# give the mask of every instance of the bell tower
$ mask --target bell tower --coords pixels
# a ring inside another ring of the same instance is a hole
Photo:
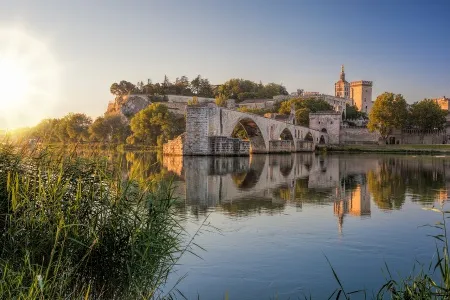
[[[340,76],[339,80],[335,83],[335,96],[337,97],[346,98],[350,98],[350,85],[345,79],[344,65],[341,65],[341,69]]]

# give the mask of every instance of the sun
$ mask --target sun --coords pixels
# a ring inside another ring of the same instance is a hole
[[[59,70],[58,65],[55,60],[47,45],[24,30],[14,29],[4,29],[0,28],[0,129],[11,129],[19,127],[32,126],[41,120],[50,116],[58,98],[59,76]]]
[[[9,101],[2,101],[2,105],[7,110],[16,106],[19,107],[22,105],[25,100],[27,95],[30,91],[30,76],[29,72],[25,67],[20,65],[20,62],[13,59],[3,58],[5,59],[0,60],[0,91],[2,91],[3,97]]]

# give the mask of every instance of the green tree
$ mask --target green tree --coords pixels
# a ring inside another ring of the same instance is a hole
[[[441,109],[439,105],[434,101],[430,99],[426,99],[415,103],[411,106],[410,113],[410,124],[416,127],[422,131],[438,129],[440,130],[444,128],[447,112]]]
[[[206,97],[209,98],[214,96],[213,91],[210,83],[208,79],[204,78],[203,77],[200,81],[198,93],[198,96],[202,97]]]
[[[305,108],[301,108],[295,111],[296,124],[298,125],[305,126],[309,126],[309,114],[311,111],[306,106]]]
[[[99,117],[95,120],[89,128],[90,139],[94,141],[105,142],[119,143],[124,143],[126,139],[131,133],[130,127],[127,123],[126,119],[119,115],[109,115],[111,116]]]
[[[361,116],[361,112],[359,112],[357,107],[354,105],[350,105],[346,104],[346,108],[345,119],[357,119]]]
[[[368,129],[373,132],[374,131],[378,131],[383,138],[385,139],[393,129],[400,129],[404,128],[407,122],[408,117],[407,104],[405,100],[401,94],[396,94],[385,92],[377,97],[370,113],[369,118]]]
[[[148,145],[155,146],[159,143],[160,144],[184,132],[185,126],[185,122],[181,119],[170,112],[166,106],[159,103],[154,103],[137,113],[131,120],[130,123],[132,134],[126,141],[130,143],[142,143]]]
[[[200,90],[201,81],[201,77],[199,74],[196,78],[191,81],[190,87],[193,94],[198,95]]]
[[[189,83],[190,85],[188,78],[185,76],[181,76],[180,78],[176,78],[174,86],[176,95],[183,95],[188,96],[192,95],[192,93],[189,87]]]
[[[309,98],[305,99],[299,98],[295,98],[297,99],[293,99],[286,101],[281,102],[280,108],[278,112],[282,114],[290,114],[291,110],[291,106],[294,105],[295,109],[296,110],[300,109],[305,108],[309,109],[309,111],[314,113],[320,111],[326,111],[333,110],[333,107],[327,103],[327,102],[322,99]]]
[[[228,100],[224,95],[220,94],[219,95],[215,97],[215,102],[217,106],[222,107],[226,107],[227,101]]]
[[[69,137],[70,141],[74,142],[82,140],[83,141],[88,141],[89,137],[88,129],[92,123],[92,119],[84,114],[80,113],[71,113],[65,117],[66,119],[66,130]]]
[[[113,83],[110,88],[110,92],[117,97],[127,95],[129,94],[137,91],[137,89],[135,85],[127,81],[123,80],[119,82],[121,83]]]

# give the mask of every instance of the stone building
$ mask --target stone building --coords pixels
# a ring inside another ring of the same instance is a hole
[[[443,110],[449,111],[449,105],[450,99],[444,96],[440,98],[435,98],[431,100],[435,101]]]
[[[335,95],[336,97],[345,98],[349,98],[350,96],[350,84],[346,81],[345,77],[344,66],[343,64],[341,67],[340,79],[335,84]]]
[[[364,112],[368,114],[371,110],[373,105],[372,98],[372,87],[373,83],[370,81],[361,80],[359,81],[355,81],[350,83],[350,98],[353,100],[354,106],[355,104],[359,111]]]
[[[331,111],[333,112],[325,112],[309,113],[309,128],[323,132],[328,134],[330,144],[339,144],[340,129],[342,120],[342,113]]]
[[[348,83],[345,78],[344,66],[342,64],[341,69],[340,78],[335,84],[335,96],[340,98],[344,98],[351,99],[352,105],[356,105],[359,111],[369,114],[370,111],[373,105],[372,98],[372,90],[373,82],[364,80],[355,81]]]

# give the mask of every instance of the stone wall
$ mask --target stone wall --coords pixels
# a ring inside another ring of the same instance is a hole
[[[342,119],[341,113],[331,112],[318,112],[316,113],[310,113],[309,116],[310,123],[309,126],[311,128],[328,134],[328,144],[339,144],[340,138],[340,126]]]
[[[204,106],[200,106],[196,107],[192,106],[187,110],[186,115],[186,135],[184,149],[184,155],[210,155],[209,146],[209,108]]]
[[[269,152],[278,153],[276,152],[281,153],[285,152],[289,153],[294,151],[294,146],[292,141],[290,140],[272,140],[270,141],[269,142]]]
[[[447,143],[447,134],[445,130],[437,130],[433,131],[421,132],[417,130],[394,130],[392,134],[389,135],[387,139],[387,143],[392,144],[443,144]]]
[[[312,152],[315,150],[314,147],[314,143],[309,141],[299,140],[297,140],[296,143],[296,151],[299,152]]]
[[[188,101],[192,101],[193,97],[194,96],[171,95],[166,95],[168,102],[179,103],[188,103]],[[209,98],[201,97],[197,97],[198,102],[201,103],[215,103],[215,98]]]
[[[168,107],[169,111],[177,115],[183,115],[183,117],[186,113],[186,109],[187,105],[186,103],[166,102],[162,102],[160,103]]]
[[[211,155],[249,155],[250,151],[250,142],[241,140],[238,138],[231,138],[223,136],[210,136],[209,139],[209,147]]]
[[[378,144],[381,137],[378,132],[371,132],[366,128],[356,127],[358,128],[341,128],[339,138],[341,144]]]

